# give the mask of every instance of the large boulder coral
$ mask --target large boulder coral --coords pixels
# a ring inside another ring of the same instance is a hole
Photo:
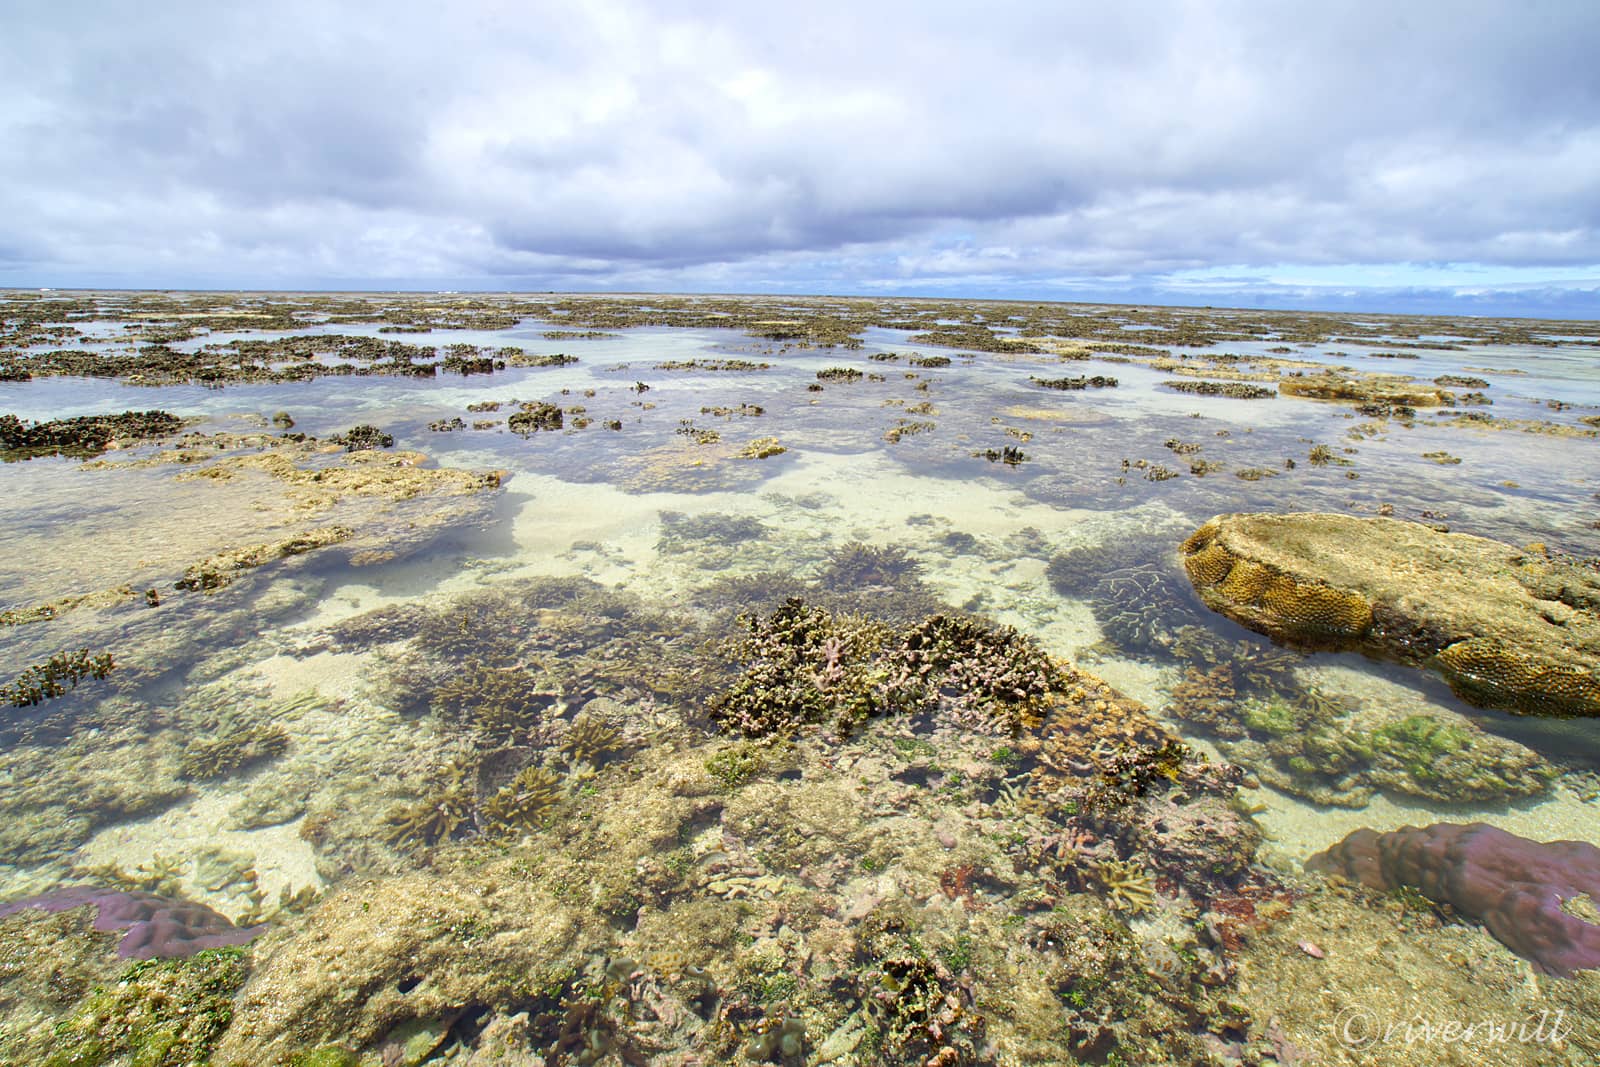
[[[1463,824],[1440,823],[1424,828],[1406,827],[1383,835],[1364,828],[1307,861],[1308,869],[1335,874],[1385,893],[1406,886],[1483,923],[1498,940],[1546,973],[1570,977],[1575,970],[1600,968],[1600,926],[1584,917],[1583,904],[1593,916],[1593,900],[1600,895],[1600,847],[1577,841],[1536,842],[1483,823]]]
[[[1181,544],[1181,554],[1190,579],[1207,606],[1252,629],[1299,648],[1358,650],[1370,656],[1424,666],[1440,673],[1459,696],[1475,704],[1525,714],[1560,717],[1600,715],[1600,571],[1480,537],[1442,533],[1413,522],[1322,513],[1245,514],[1215,516]]]

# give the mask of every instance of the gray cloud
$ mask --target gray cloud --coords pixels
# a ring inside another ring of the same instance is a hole
[[[283,5],[24,3],[0,42],[0,244],[11,252],[0,279],[13,284],[495,284],[847,289],[888,284],[944,290],[965,280],[1000,295],[1041,286],[1151,286],[1177,270],[1305,264],[1470,263],[1527,268],[1600,267],[1600,10],[1583,0],[1526,5],[1450,2],[1289,5],[1165,2],[1121,5],[830,3],[779,13],[744,3],[608,3]]]

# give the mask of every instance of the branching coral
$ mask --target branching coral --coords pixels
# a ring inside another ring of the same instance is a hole
[[[391,846],[402,847],[428,846],[453,837],[471,824],[476,800],[474,787],[467,770],[458,763],[451,763],[442,768],[421,799],[395,808],[389,814],[384,838]]]
[[[233,773],[250,765],[276,757],[288,749],[288,737],[281,727],[269,723],[232,729],[213,737],[194,738],[186,747],[180,761],[179,770],[182,777],[193,779],[210,779]]]
[[[805,724],[830,721],[842,732],[875,715],[930,709],[975,729],[1010,730],[1038,722],[1059,677],[1057,669],[1034,643],[1010,627],[993,627],[973,619],[935,614],[897,633],[883,623],[856,616],[835,615],[792,598],[768,618],[742,616],[750,634],[736,645],[735,655],[747,664],[742,678],[712,700],[708,710],[715,721],[748,737],[792,734]]]
[[[562,797],[561,779],[555,772],[541,765],[534,764],[524,769],[509,783],[484,801],[480,814],[485,832],[493,836],[512,836],[538,826],[554,809]]]
[[[86,647],[75,652],[57,654],[44,663],[31,666],[21,673],[10,686],[0,690],[0,698],[14,707],[27,707],[34,706],[75,689],[83,679],[104,679],[116,666],[110,653],[91,654]]]
[[[1097,875],[1109,903],[1116,910],[1138,914],[1148,910],[1154,905],[1155,897],[1152,878],[1148,870],[1131,861],[1111,860],[1099,864]]]
[[[559,748],[571,763],[598,766],[609,756],[618,751],[623,745],[622,735],[616,728],[590,714],[580,714],[572,722]]]
[[[859,541],[852,541],[831,552],[828,563],[817,579],[822,586],[833,588],[853,588],[865,586],[899,586],[913,579],[922,565],[899,546],[872,546]]]

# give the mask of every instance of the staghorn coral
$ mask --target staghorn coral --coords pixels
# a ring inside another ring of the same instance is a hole
[[[74,690],[84,678],[99,680],[106,678],[116,665],[110,653],[91,654],[88,648],[84,648],[71,653],[61,653],[53,656],[46,662],[28,667],[8,686],[0,690],[0,701],[19,708],[34,706]]]
[[[1385,893],[1407,886],[1484,924],[1499,941],[1546,973],[1570,978],[1575,970],[1600,968],[1600,926],[1566,909],[1569,900],[1600,898],[1600,850],[1590,843],[1570,841],[1536,842],[1483,823],[1461,824],[1440,823],[1424,828],[1408,827],[1382,834],[1366,829],[1355,831],[1333,847],[1306,860],[1307,869],[1339,875]]]
[[[592,714],[580,713],[571,723],[559,747],[571,764],[586,764],[598,767],[610,756],[620,750],[624,743],[621,733],[614,727]]]
[[[883,586],[898,587],[914,581],[922,565],[899,546],[872,546],[859,541],[852,541],[830,552],[827,563],[817,580],[824,588],[855,588],[865,586]]]
[[[484,800],[479,814],[485,832],[492,836],[514,836],[540,825],[553,811],[562,797],[561,779],[555,772],[541,765],[535,764],[522,769],[512,781]]]
[[[514,666],[492,667],[480,662],[471,662],[452,672],[432,690],[430,705],[435,714],[446,720],[482,733],[490,744],[525,738],[538,731],[548,711],[559,702],[561,694],[527,671]]]
[[[441,768],[429,783],[423,797],[411,803],[395,806],[387,816],[384,840],[395,848],[413,848],[419,846],[430,846],[453,837],[471,825],[476,804],[475,788],[468,777],[468,770],[458,763],[450,763]]]
[[[288,748],[288,736],[281,727],[270,724],[258,724],[253,726],[231,729],[217,736],[195,738],[185,748],[179,764],[179,775],[184,778],[202,780],[224,776],[283,754]]]

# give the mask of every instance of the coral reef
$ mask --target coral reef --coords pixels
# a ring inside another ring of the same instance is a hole
[[[1102,886],[1109,904],[1113,909],[1137,914],[1149,910],[1154,903],[1155,896],[1150,873],[1136,864],[1120,860],[1109,860],[1100,864],[1096,875]]]
[[[1117,378],[1096,375],[1094,376],[1066,377],[1057,379],[1043,379],[1030,376],[1030,381],[1037,385],[1048,389],[1066,391],[1082,390],[1088,388],[1109,388],[1118,386]]]
[[[477,875],[411,874],[379,880],[353,880],[329,896],[307,918],[304,932],[279,946],[252,974],[235,1002],[234,1018],[213,1060],[226,1065],[283,1062],[293,1053],[322,1046],[373,1049],[410,1022],[457,1018],[466,1006],[505,1007],[556,994],[579,968],[580,954],[578,914],[503,867]]]
[[[186,746],[179,764],[180,776],[192,779],[210,779],[234,773],[245,768],[280,756],[288,749],[289,737],[281,727],[270,724],[258,724],[253,726],[234,728],[212,737],[197,737]]]
[[[298,556],[317,549],[349,540],[356,534],[350,527],[328,526],[308,530],[298,535],[273,543],[259,544],[220,553],[187,567],[182,578],[175,583],[176,589],[209,593],[225,587],[232,583],[240,572],[277,560]]]
[[[1483,823],[1461,824],[1439,823],[1425,828],[1407,827],[1384,834],[1359,829],[1333,847],[1308,859],[1306,868],[1339,875],[1385,893],[1407,886],[1484,924],[1498,940],[1545,972],[1569,978],[1576,970],[1600,968],[1600,925],[1568,910],[1568,902],[1583,899],[1600,899],[1600,849],[1583,841],[1536,842]]]
[[[977,1012],[949,966],[925,950],[914,930],[902,917],[887,909],[864,919],[857,941],[865,966],[859,973],[860,996],[870,1018],[880,1062],[895,1064],[937,1064],[941,1067],[966,1067],[979,1061],[986,1027],[985,1017]]]
[[[129,966],[114,982],[96,989],[79,1003],[72,1014],[52,1028],[49,1052],[35,1061],[46,1067],[86,1067],[91,1064],[128,1062],[143,1067],[182,1067],[205,1062],[232,1019],[232,997],[245,982],[246,968],[241,949],[225,948],[202,952],[185,959],[148,960]]]
[[[117,415],[85,416],[39,422],[25,422],[10,414],[0,415],[0,453],[8,454],[6,458],[23,458],[46,455],[94,456],[127,442],[145,440],[177,433],[184,427],[184,419],[164,411],[153,410],[142,412],[127,411]]]
[[[906,550],[896,545],[876,546],[853,540],[829,552],[827,562],[817,579],[818,584],[825,588],[857,588],[865,586],[903,586],[914,580],[921,568],[921,563],[909,555]]]
[[[547,402],[529,402],[521,405],[518,411],[510,415],[507,421],[507,428],[516,433],[526,436],[542,430],[551,431],[562,429],[564,422],[564,413],[558,405]]]
[[[760,437],[750,441],[737,453],[738,458],[753,459],[763,459],[784,453],[787,450],[776,437]]]
[[[59,912],[82,907],[95,907],[94,929],[101,932],[126,931],[116,949],[120,957],[144,960],[188,956],[200,951],[246,944],[264,932],[265,926],[239,927],[205,905],[140,891],[124,891],[81,885],[62,888],[0,906],[0,919],[26,909]]]
[[[554,771],[539,765],[531,765],[520,772],[507,784],[484,801],[480,813],[485,832],[496,837],[515,836],[539,825],[550,815],[562,797],[561,779]]]
[[[0,690],[0,701],[19,708],[34,706],[74,690],[84,678],[99,680],[106,678],[116,665],[110,653],[93,654],[85,648],[71,653],[63,653],[53,656],[46,662],[28,667],[9,685]]]
[[[1263,399],[1277,396],[1277,390],[1236,381],[1221,382],[1202,380],[1171,380],[1160,382],[1161,387],[1188,394],[1210,396],[1221,396],[1238,399]]]
[[[355,452],[391,448],[394,444],[393,436],[370,424],[360,424],[341,434],[332,435],[328,439],[331,443],[342,445],[347,452]]]
[[[451,838],[472,825],[477,802],[475,784],[469,779],[469,770],[458,763],[450,763],[439,769],[428,783],[423,797],[409,804],[397,806],[388,814],[385,839],[392,847],[430,846]]]
[[[1250,642],[1200,640],[1186,634],[1178,649],[1208,665],[1189,665],[1182,681],[1173,690],[1169,713],[1214,735],[1225,757],[1255,772],[1267,784],[1323,804],[1362,807],[1378,789],[1444,803],[1498,801],[1546,793],[1556,777],[1537,753],[1514,741],[1489,734],[1462,717],[1446,711],[1413,705],[1365,705],[1299,682],[1294,670],[1298,657]]]
[[[960,616],[934,615],[897,631],[882,621],[856,616],[839,616],[792,597],[769,617],[741,616],[749,634],[735,643],[732,655],[746,664],[744,675],[707,705],[709,714],[719,725],[749,737],[792,735],[808,724],[828,723],[841,734],[877,715],[934,710],[942,717],[972,729],[1002,732],[1037,723],[1061,682],[1057,667],[1028,639],[1010,627],[996,627]]]
[[[1316,374],[1293,373],[1278,380],[1278,391],[1283,395],[1366,404],[1378,402],[1416,407],[1428,407],[1452,403],[1453,397],[1446,391],[1414,383],[1408,378],[1392,375],[1356,374],[1326,370]]]

